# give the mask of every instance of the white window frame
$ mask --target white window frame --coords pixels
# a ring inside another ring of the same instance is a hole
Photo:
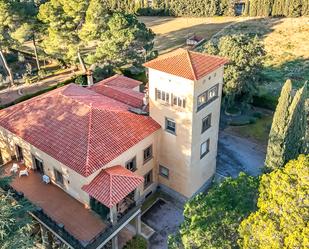
[[[166,116],[165,121],[165,130],[170,133],[175,135],[176,133],[176,123],[174,119],[168,118]],[[173,127],[168,125],[169,123],[173,123],[174,125],[174,129]],[[173,129],[168,128],[170,127]]]
[[[209,151],[210,143],[210,139],[208,139],[200,145],[200,159],[204,158],[208,153]],[[206,149],[203,149],[204,148]]]
[[[169,169],[167,167],[160,165],[159,166],[159,175],[167,179],[169,179]],[[165,169],[167,173],[162,172],[164,171]]]

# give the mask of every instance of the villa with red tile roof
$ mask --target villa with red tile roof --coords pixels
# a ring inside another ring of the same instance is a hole
[[[30,175],[15,178],[11,186],[40,208],[32,214],[40,223],[71,248],[103,248],[110,242],[113,249],[123,245],[122,240],[129,236],[126,227],[130,221],[135,220],[135,232],[140,234],[141,226],[141,203],[160,186],[162,190],[182,200],[186,200],[207,187],[215,173],[224,64],[228,61],[224,58],[179,49],[144,64],[148,71],[149,81],[147,92],[143,93],[139,91],[141,82],[122,76],[116,75],[85,88],[74,84],[70,84],[0,111],[0,157],[6,173],[10,173],[12,161],[19,162],[20,167],[25,167]],[[83,223],[78,229],[71,224],[79,221]],[[51,197],[46,196],[59,196],[50,203]]]

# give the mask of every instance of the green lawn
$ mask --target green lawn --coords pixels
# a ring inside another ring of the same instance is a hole
[[[252,124],[241,126],[231,126],[227,128],[229,130],[243,137],[245,137],[256,141],[263,144],[267,144],[269,133],[271,126],[272,120],[272,116],[263,116],[262,118],[257,120],[254,124]]]

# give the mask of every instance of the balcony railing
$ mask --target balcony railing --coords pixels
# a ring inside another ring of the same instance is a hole
[[[123,214],[115,225],[108,224],[108,227],[101,232],[97,235],[89,242],[85,244],[78,240],[68,232],[65,228],[63,224],[56,223],[52,218],[45,213],[43,209],[37,207],[29,213],[37,220],[55,233],[74,249],[95,249],[102,245],[105,241],[109,239],[117,229],[118,229],[129,219],[140,209],[140,205],[137,206],[135,203],[132,203],[126,212]],[[9,185],[6,185],[3,189],[11,192],[14,199],[19,200],[26,197],[24,197],[23,193],[17,191]]]

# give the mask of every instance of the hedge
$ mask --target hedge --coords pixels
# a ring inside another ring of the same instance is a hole
[[[253,96],[253,103],[252,101],[253,106],[259,107],[267,109],[274,111],[275,111],[276,107],[278,103],[278,97],[276,96],[268,95],[264,94],[266,95],[257,96]]]

